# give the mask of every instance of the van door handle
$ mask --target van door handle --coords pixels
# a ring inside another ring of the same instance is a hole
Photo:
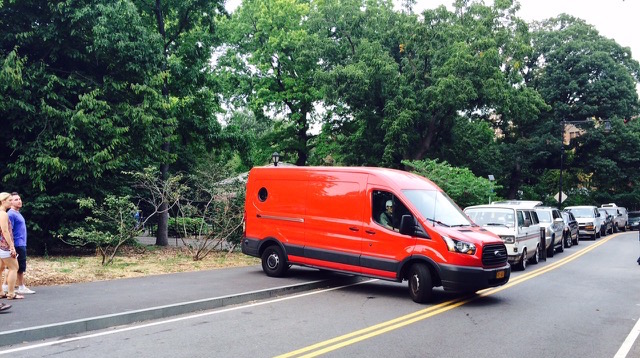
[[[364,231],[368,234],[371,234],[372,235],[376,233],[375,231],[369,230]]]
[[[356,232],[359,231],[359,228],[355,227],[349,227],[349,230]]]

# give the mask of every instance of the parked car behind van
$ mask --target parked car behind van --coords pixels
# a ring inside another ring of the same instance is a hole
[[[600,232],[600,237],[605,236],[613,232],[614,223],[614,219],[613,215],[603,208],[598,208],[598,210],[601,215],[602,220],[602,224]]]
[[[614,203],[610,203],[608,204],[602,204],[601,207],[604,208],[614,208],[618,210],[620,216],[617,221],[618,224],[617,227],[618,230],[626,231],[626,229],[628,225],[628,221],[629,221],[627,209],[624,207],[620,207],[618,206]]]
[[[565,247],[569,248],[573,245],[579,245],[579,228],[578,223],[572,213],[564,210],[561,214],[563,218],[565,224],[564,229]]]
[[[291,265],[300,265],[400,282],[407,279],[411,298],[417,302],[426,302],[432,298],[432,287],[441,286],[446,290],[471,292],[508,283],[511,271],[504,242],[495,235],[473,224],[454,202],[437,186],[426,178],[411,173],[384,168],[344,167],[257,167],[250,170],[246,190],[245,213],[245,229],[242,241],[242,253],[261,258],[263,271],[269,276],[283,276]]]
[[[628,223],[630,230],[640,230],[640,211],[632,211],[628,213]]]
[[[556,250],[560,252],[564,252],[564,221],[558,208],[539,206],[535,206],[534,208],[537,214],[541,227],[545,229],[546,236],[551,238],[552,243],[547,248],[547,256],[553,257]]]
[[[594,240],[600,236],[600,232],[602,225],[602,220],[600,214],[595,206],[569,206],[564,209],[572,213],[578,222],[579,226],[579,237],[590,238]]]
[[[499,236],[504,242],[506,246],[510,263],[520,269],[525,271],[528,261],[535,264],[539,262],[541,234],[540,227],[536,219],[534,219],[535,213],[534,209],[524,208],[518,205],[508,204],[493,203],[488,205],[480,205],[467,207],[463,210],[469,217],[474,222]]]
[[[628,216],[624,217],[620,209],[616,207],[603,207],[598,209],[601,211],[606,211],[608,215],[612,215],[612,232],[617,232],[626,228],[628,220]]]

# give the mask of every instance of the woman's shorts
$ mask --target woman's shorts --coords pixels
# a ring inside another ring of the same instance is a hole
[[[0,259],[4,259],[12,257],[11,256],[11,252],[9,251],[1,250],[0,248]]]

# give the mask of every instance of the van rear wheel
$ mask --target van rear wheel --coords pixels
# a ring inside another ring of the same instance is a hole
[[[535,252],[535,254],[531,257],[530,262],[530,263],[534,264],[538,264],[540,259],[540,251],[539,247],[536,247]]]
[[[524,249],[519,263],[517,266],[518,268],[519,269],[524,271],[526,269],[527,263],[527,253],[526,249]]]
[[[289,266],[287,263],[282,250],[279,246],[273,245],[266,248],[263,253],[261,257],[262,261],[262,266],[263,270],[268,276],[275,277],[280,277],[284,275],[287,270]]]
[[[415,263],[410,267],[408,279],[408,284],[410,295],[414,302],[421,303],[428,302],[432,297],[432,280],[430,272],[427,266],[422,263]]]

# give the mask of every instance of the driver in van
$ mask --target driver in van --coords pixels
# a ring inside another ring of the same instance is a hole
[[[386,209],[385,211],[381,213],[379,221],[381,225],[382,225],[388,229],[392,230],[394,229],[392,225],[393,209],[393,204],[392,200],[387,200],[385,205]]]

